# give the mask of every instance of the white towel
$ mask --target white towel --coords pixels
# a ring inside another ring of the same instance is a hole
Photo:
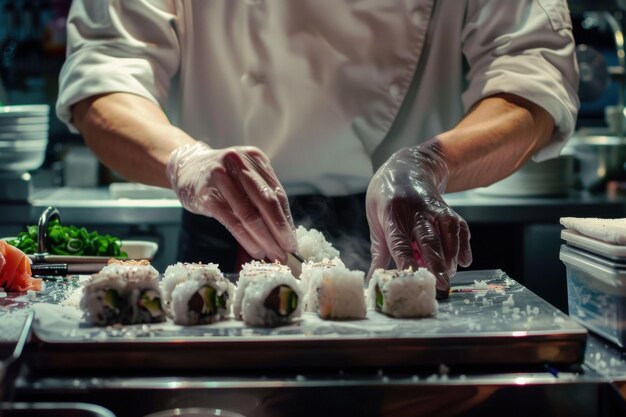
[[[560,223],[568,229],[576,231],[581,234],[604,242],[622,245],[626,245],[626,218],[609,219],[599,218],[584,218],[564,217],[560,219]]]

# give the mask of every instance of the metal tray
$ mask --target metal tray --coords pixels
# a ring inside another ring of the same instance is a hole
[[[373,311],[368,311],[368,318],[362,321],[324,322],[309,312],[296,324],[275,329],[253,329],[233,320],[214,325],[182,327],[169,323],[162,326],[125,326],[121,328],[85,328],[77,320],[72,331],[55,326],[43,326],[41,319],[35,324],[36,350],[27,360],[34,370],[83,371],[138,371],[173,370],[177,371],[330,368],[339,369],[457,365],[525,365],[550,363],[567,365],[582,363],[587,333],[584,328],[499,270],[460,272],[453,280],[453,291],[449,300],[441,302],[436,317],[422,319],[392,319]],[[45,295],[38,301],[46,301]]]

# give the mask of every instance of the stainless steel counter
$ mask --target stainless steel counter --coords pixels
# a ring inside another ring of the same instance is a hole
[[[348,416],[353,415],[374,416],[454,415],[475,416],[496,415],[519,416],[537,415],[598,417],[625,415],[626,407],[623,373],[615,371],[610,378],[586,362],[582,367],[570,369],[537,368],[533,369],[469,369],[452,366],[426,370],[420,369],[319,372],[284,373],[265,371],[253,374],[205,372],[188,375],[135,375],[111,377],[92,375],[47,376],[26,374],[18,381],[18,401],[56,401],[60,399],[96,403],[113,410],[117,416],[141,416],[154,411],[179,407],[210,407],[234,410],[250,417],[281,416]],[[614,351],[610,356],[602,350],[601,357],[615,368],[626,364]],[[588,345],[588,356],[597,356],[596,347],[604,342],[592,337]]]
[[[113,363],[109,368],[118,368],[114,373],[106,370],[108,362],[93,365],[95,370],[30,368],[23,372],[17,383],[17,401],[77,401],[99,404],[115,412],[117,416],[142,416],[154,411],[179,407],[213,407],[233,410],[248,416],[342,416],[353,415],[376,416],[451,415],[478,416],[487,415],[525,416],[529,414],[565,416],[606,416],[623,415],[626,411],[626,360],[623,352],[592,335],[588,339],[583,365],[559,365],[544,363],[508,365],[464,364],[462,348],[458,352],[459,360],[448,363],[373,368],[363,367],[339,369],[333,366],[277,368],[262,366],[257,369],[230,367],[166,370],[159,364],[153,362],[149,353],[132,352],[142,363],[132,371],[125,372]],[[504,298],[475,297],[474,293],[454,293],[449,303],[463,309],[459,314],[482,316],[489,321],[495,311],[504,311]],[[3,301],[6,307],[0,329],[20,328],[16,324],[32,299],[18,297]],[[68,283],[69,288],[41,295],[37,300],[59,302],[76,285]],[[180,348],[171,352],[192,365],[202,352],[190,356],[180,340]],[[534,307],[524,307],[527,299],[518,299],[521,311],[533,311]],[[32,345],[28,356],[37,355]],[[19,332],[2,330],[3,334]],[[557,311],[554,317],[561,317]]]

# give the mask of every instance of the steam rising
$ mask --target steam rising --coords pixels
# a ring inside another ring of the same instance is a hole
[[[295,224],[310,229],[315,229],[322,233],[326,239],[340,252],[340,258],[348,268],[367,272],[371,264],[371,258],[369,234],[369,228],[366,217],[365,208],[365,194],[346,196],[345,197],[301,196],[290,199],[290,205]]]

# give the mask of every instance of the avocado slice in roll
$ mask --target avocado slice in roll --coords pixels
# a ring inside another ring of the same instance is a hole
[[[216,313],[219,308],[225,308],[228,294],[224,293],[218,297],[216,289],[210,286],[209,286],[204,286],[191,296],[188,302],[189,310],[193,311],[201,315],[212,315]]]
[[[264,303],[265,307],[273,311],[278,315],[284,317],[288,316],[297,308],[298,302],[298,295],[291,287],[284,285],[279,285],[272,290],[267,297]]]

